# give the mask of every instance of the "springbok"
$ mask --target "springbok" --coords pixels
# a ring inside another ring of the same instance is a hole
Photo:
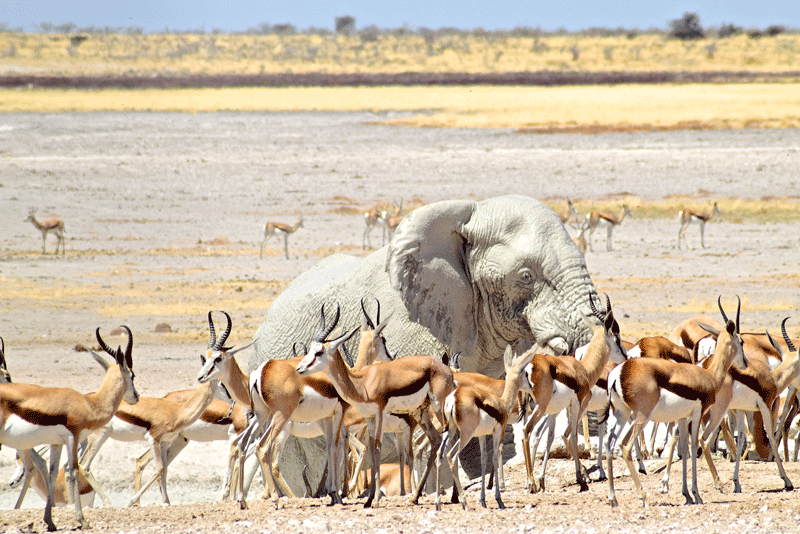
[[[682,209],[679,213],[680,227],[678,235],[678,248],[681,249],[681,238],[686,242],[685,233],[691,223],[697,223],[700,229],[701,243],[702,248],[705,248],[704,241],[704,225],[711,220],[715,214],[719,215],[718,203],[714,202],[713,207],[708,212],[689,209]]]
[[[463,509],[467,509],[466,495],[459,479],[458,462],[458,455],[472,437],[479,437],[481,456],[481,491],[480,502],[482,507],[486,508],[486,487],[485,483],[486,461],[486,436],[491,435],[493,440],[492,449],[492,458],[495,477],[495,499],[500,509],[505,508],[500,492],[501,448],[503,440],[502,435],[518,400],[518,393],[522,391],[531,392],[533,387],[523,369],[533,360],[534,352],[530,350],[518,358],[514,358],[512,348],[508,344],[504,354],[505,377],[504,388],[500,396],[482,387],[460,385],[446,397],[444,404],[444,413],[447,425],[441,448],[437,457],[436,496],[435,501],[436,509],[441,510],[440,466],[442,457],[446,457],[450,466],[454,481]]]
[[[45,246],[46,244],[46,237],[49,232],[52,232],[56,236],[58,240],[54,254],[58,254],[59,246],[61,246],[63,256],[65,253],[65,242],[64,235],[65,228],[64,223],[60,218],[56,217],[40,222],[35,218],[36,208],[31,208],[27,217],[24,222],[30,222],[42,233],[43,245],[43,254],[46,254]]]
[[[284,246],[285,258],[289,260],[288,249],[288,237],[300,228],[304,226],[303,216],[301,215],[297,220],[293,226],[280,222],[266,222],[263,229],[263,239],[260,246],[260,259],[263,259],[264,248],[268,240],[274,235],[282,236],[284,241]]]
[[[608,376],[608,390],[617,420],[617,427],[609,434],[608,450],[612,452],[617,436],[621,436],[620,449],[643,505],[647,506],[647,497],[632,461],[631,454],[633,446],[645,425],[650,421],[669,422],[678,421],[683,443],[688,435],[688,424],[691,417],[691,448],[682,455],[683,483],[682,492],[688,504],[702,504],[697,484],[697,473],[696,469],[698,434],[701,419],[713,406],[718,392],[722,387],[734,359],[743,354],[738,325],[740,307],[737,311],[737,323],[728,320],[718,298],[719,308],[725,323],[725,329],[720,332],[714,354],[705,368],[689,363],[682,363],[656,358],[632,358],[615,368]],[[613,466],[613,454],[607,454],[607,472],[609,487],[608,500],[613,507],[618,505],[614,489]],[[687,487],[687,461],[690,453],[692,460],[692,494]],[[622,432],[615,432],[622,425]]]
[[[589,246],[589,250],[593,252],[592,243],[592,235],[595,230],[600,227],[606,227],[607,231],[607,240],[606,245],[607,251],[612,251],[612,232],[614,228],[622,223],[626,215],[631,216],[631,213],[627,205],[623,205],[619,214],[615,215],[611,213],[598,211],[592,211],[586,215],[584,222],[583,227],[588,232],[587,241]]]
[[[0,443],[21,450],[30,449],[42,444],[51,444],[48,496],[45,508],[44,520],[50,532],[57,529],[52,519],[52,508],[55,502],[54,491],[62,448],[66,444],[68,457],[66,479],[71,499],[75,504],[76,518],[81,528],[88,528],[82,509],[77,475],[82,470],[78,462],[78,444],[88,433],[103,427],[110,421],[123,399],[132,404],[137,403],[139,397],[133,384],[132,357],[133,336],[129,328],[123,325],[128,334],[128,343],[125,352],[119,347],[114,351],[101,339],[99,327],[96,331],[97,340],[105,352],[114,357],[115,364],[110,364],[97,354],[91,353],[106,371],[106,375],[99,389],[94,393],[85,395],[69,388],[55,388],[16,383],[0,384]],[[85,476],[94,487],[98,487],[89,472],[83,472]]]
[[[380,497],[378,477],[380,472],[380,453],[386,413],[410,413],[420,426],[431,444],[431,451],[425,471],[411,499],[412,503],[417,503],[428,476],[436,460],[436,454],[441,443],[439,432],[433,426],[429,408],[433,409],[440,423],[444,423],[442,408],[445,397],[456,388],[452,371],[440,361],[430,356],[408,356],[388,362],[377,362],[353,373],[341,357],[338,347],[354,333],[345,333],[332,340],[326,339],[333,327],[325,329],[324,312],[323,308],[321,319],[323,327],[309,347],[308,353],[297,366],[297,371],[301,376],[324,371],[342,398],[361,413],[367,419],[370,433],[369,444],[372,462],[372,478],[369,495],[364,506],[368,508],[378,504]],[[385,328],[390,316],[375,328],[377,336]],[[338,321],[339,312],[337,308],[332,325]]]

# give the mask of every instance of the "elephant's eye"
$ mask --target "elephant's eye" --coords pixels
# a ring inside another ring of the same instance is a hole
[[[529,270],[525,269],[526,270],[522,270],[519,274],[521,281],[525,283],[531,283],[533,280],[533,276],[531,272]]]

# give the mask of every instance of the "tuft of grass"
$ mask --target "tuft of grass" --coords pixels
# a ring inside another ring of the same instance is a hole
[[[673,197],[657,200],[643,199],[625,193],[612,198],[592,199],[571,199],[581,218],[591,211],[595,210],[615,213],[619,212],[623,204],[627,204],[634,218],[653,219],[677,219],[680,210],[686,208],[704,211],[710,211],[714,202],[718,203],[720,215],[714,215],[717,219],[736,224],[747,223],[787,223],[800,221],[800,198],[771,198],[766,201],[759,199],[746,199],[723,197]],[[545,199],[544,203],[558,213],[563,212],[567,204],[561,199]]]

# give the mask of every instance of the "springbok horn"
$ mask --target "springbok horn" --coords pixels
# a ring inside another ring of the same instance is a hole
[[[728,319],[722,307],[721,302],[721,294],[718,298],[718,306],[722,316],[724,323],[728,323]]]
[[[129,369],[132,369],[132,358],[133,336],[131,331],[128,326],[122,325],[121,328],[125,329],[127,333],[128,337],[128,341],[126,349],[124,356],[126,364]]]
[[[105,342],[101,337],[100,334],[100,327],[98,327],[96,331],[96,337],[101,348],[108,354],[112,356],[116,356],[116,351],[112,350]]]
[[[376,324],[380,324],[380,301],[376,298],[375,297],[377,308],[376,321]]]
[[[337,307],[331,324],[326,326],[322,333],[322,341],[326,340],[337,324],[340,316],[340,307],[337,302]]]
[[[374,325],[365,308],[364,299],[362,296],[361,302],[361,306],[367,325],[371,331],[375,329],[375,325]]]
[[[741,332],[740,327],[740,319],[741,301],[740,297],[737,295],[737,304],[736,325],[736,332],[739,333]]]
[[[325,324],[324,303],[321,308],[320,329],[318,333],[314,336],[313,341],[324,343],[325,339],[324,333],[325,329]]]
[[[308,351],[308,350],[305,344],[297,341],[293,343],[292,347],[293,355],[294,357],[298,357],[297,349],[296,348],[298,344],[301,346],[303,354],[304,356]]]
[[[216,341],[216,334],[215,329],[212,318],[212,311],[208,311],[208,319],[210,336],[209,340],[208,349],[214,348]]]
[[[228,337],[232,329],[232,321],[230,315],[226,312],[221,310],[221,314],[225,315],[227,321],[227,325],[225,330],[218,340],[215,346],[218,350],[222,348]]]
[[[590,296],[590,304],[593,314],[600,320],[600,316],[595,304],[593,300],[593,297],[591,293]]]
[[[789,350],[793,352],[797,350],[796,349],[793,343],[789,337],[787,333],[785,328],[785,324],[789,317],[787,317],[782,321],[781,326],[781,330],[785,341]]]
[[[606,301],[606,314],[610,314],[611,312],[611,306],[610,299],[607,293],[605,293]]]

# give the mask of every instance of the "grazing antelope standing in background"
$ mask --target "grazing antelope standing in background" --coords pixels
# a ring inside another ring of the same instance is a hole
[[[304,226],[303,216],[301,215],[297,220],[293,226],[279,222],[269,222],[265,223],[263,233],[264,236],[260,246],[260,258],[263,259],[263,253],[265,245],[270,238],[274,235],[283,236],[284,242],[284,250],[286,259],[289,259],[288,250],[288,236]]]
[[[119,346],[114,352],[102,339],[98,328],[96,332],[97,340],[105,352],[114,357],[116,364],[110,364],[97,354],[91,353],[107,373],[97,392],[85,395],[69,388],[55,388],[13,383],[0,385],[0,443],[22,450],[29,449],[44,444],[51,444],[48,495],[43,518],[50,532],[57,529],[52,519],[52,510],[55,500],[54,491],[62,448],[66,444],[68,457],[66,479],[71,501],[75,502],[75,513],[81,529],[89,527],[82,510],[78,484],[78,474],[81,469],[78,462],[78,444],[85,434],[103,427],[110,421],[123,399],[135,405],[139,397],[133,384],[132,357],[133,337],[128,326],[122,326],[128,332],[128,343],[125,352]],[[97,488],[96,484],[88,471],[83,475]]]
[[[717,202],[714,201],[713,208],[706,212],[697,211],[689,209],[682,209],[679,213],[680,227],[678,237],[678,248],[681,249],[681,238],[686,242],[685,233],[691,223],[698,223],[700,230],[701,242],[702,248],[705,248],[704,241],[704,225],[711,220],[715,214],[720,215]]]
[[[563,224],[567,224],[574,214],[577,220],[578,212],[572,203],[571,199],[567,199],[567,206],[565,211],[558,213],[559,218]]]
[[[584,229],[588,231],[587,241],[589,246],[589,250],[593,252],[592,243],[592,235],[595,230],[600,227],[606,227],[607,231],[607,241],[606,245],[607,251],[612,251],[612,232],[614,227],[620,225],[627,214],[629,217],[631,213],[627,205],[623,205],[619,214],[615,215],[610,213],[598,211],[592,211],[586,215],[583,226]]]
[[[387,213],[386,225],[388,233],[388,238],[390,241],[397,227],[403,219],[402,210],[403,200],[401,197],[399,204],[395,204],[395,211],[393,215],[389,217]]]
[[[46,244],[46,237],[49,232],[53,232],[58,240],[54,255],[58,253],[59,246],[61,246],[63,256],[65,253],[65,242],[64,235],[65,228],[64,223],[60,218],[56,217],[40,222],[35,218],[36,208],[31,208],[28,216],[24,222],[30,222],[42,233],[43,245],[43,254],[46,254],[45,246]]]
[[[372,247],[369,235],[372,230],[377,226],[382,227],[382,245],[384,245],[386,237],[388,213],[386,210],[381,209],[381,206],[376,206],[364,213],[365,227],[362,237],[362,249],[366,249],[368,243],[370,248]]]

